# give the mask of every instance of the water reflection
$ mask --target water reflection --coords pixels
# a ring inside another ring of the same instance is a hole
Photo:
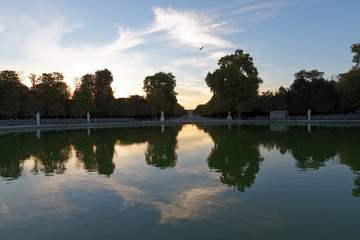
[[[214,142],[214,146],[207,159],[208,164],[211,169],[214,169],[221,174],[220,178],[221,182],[229,186],[234,186],[240,191],[245,191],[245,188],[249,188],[254,182],[256,175],[260,169],[260,164],[263,159],[260,154],[259,149],[259,132],[257,128],[241,127],[236,126],[231,129],[227,127],[216,127],[212,126],[207,129],[208,134],[210,135]]]
[[[360,128],[332,127],[320,127],[312,126],[310,132],[307,126],[287,127],[285,132],[277,126],[274,132],[274,126],[215,126],[197,127],[204,129],[193,133],[209,135],[214,143],[207,156],[203,156],[209,168],[214,170],[220,174],[220,181],[227,186],[236,188],[240,191],[244,191],[255,183],[256,175],[260,172],[261,164],[265,159],[260,153],[260,148],[278,151],[282,154],[289,154],[293,157],[295,166],[301,171],[316,170],[325,166],[327,161],[331,160],[349,166],[355,175],[353,195],[360,198],[360,148],[358,147]],[[178,136],[183,126],[166,127],[159,127],[112,129],[77,130],[71,131],[42,131],[41,135],[36,132],[32,133],[8,134],[0,137],[0,175],[3,180],[15,180],[23,175],[25,161],[32,160],[32,174],[42,173],[47,176],[64,173],[71,154],[75,154],[77,160],[86,171],[93,172],[109,177],[113,174],[116,167],[114,161],[115,145],[123,146],[142,143],[147,143],[146,149],[143,153],[146,164],[161,169],[172,168],[176,167],[178,158],[177,151]]]

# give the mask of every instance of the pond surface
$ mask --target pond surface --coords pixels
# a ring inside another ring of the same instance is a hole
[[[12,239],[359,239],[360,211],[360,128],[339,127],[237,126],[206,126],[185,125],[170,127],[100,129],[61,131],[47,131],[0,135],[0,240]]]

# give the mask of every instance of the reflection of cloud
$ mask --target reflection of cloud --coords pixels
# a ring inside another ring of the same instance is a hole
[[[219,187],[198,188],[194,188],[179,194],[175,194],[171,200],[171,203],[168,204],[160,202],[154,204],[160,209],[161,216],[160,223],[174,223],[180,219],[194,219],[198,218],[205,219],[208,214],[212,211],[214,206],[221,206],[210,201],[211,197],[224,191],[224,186],[217,186]]]
[[[2,203],[0,208],[0,212],[4,214],[9,212],[9,207],[6,205]]]
[[[214,195],[218,195],[222,192],[226,191],[228,188],[224,186],[212,187],[201,187],[195,188],[182,192],[173,194],[170,203],[167,203],[155,200],[150,196],[150,193],[133,186],[129,186],[122,184],[118,184],[114,179],[100,179],[101,182],[111,190],[115,192],[124,199],[125,203],[124,207],[138,203],[147,204],[153,206],[159,210],[161,215],[160,224],[170,223],[174,223],[178,220],[183,219],[200,219],[205,218],[214,208],[214,206],[221,207],[221,205],[215,203],[210,200]]]

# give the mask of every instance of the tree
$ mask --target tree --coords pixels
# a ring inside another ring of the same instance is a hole
[[[93,94],[94,92],[94,99],[96,107],[96,113],[100,116],[104,117],[108,116],[112,116],[112,114],[114,107],[114,100],[113,91],[111,87],[111,83],[113,82],[113,76],[111,72],[107,69],[103,69],[105,70],[99,70],[95,72],[94,85]]]
[[[136,109],[133,102],[129,99],[125,98],[119,98],[121,99],[116,99],[116,114],[123,117],[130,117],[135,115],[136,111]]]
[[[19,76],[15,71],[6,70],[0,72],[0,116],[7,118],[13,117],[17,116],[20,110],[21,87],[22,87]]]
[[[177,103],[176,97],[177,93],[175,92],[176,82],[175,76],[171,73],[159,72],[151,76],[147,76],[144,81],[143,91],[145,91],[148,102],[149,110],[154,114],[159,113],[163,110],[167,115],[174,115],[174,109]]]
[[[148,95],[147,93],[147,102],[148,106],[147,107],[148,111],[152,116],[156,118],[156,115],[163,111],[166,113],[169,113],[170,111],[170,104],[171,104],[167,99],[164,93],[161,89],[155,88],[157,89],[153,89]]]
[[[219,69],[217,69],[212,73],[208,73],[205,80],[210,89],[214,93],[213,97],[217,97],[217,101],[220,101],[222,106],[225,107],[220,112],[225,113],[229,110],[238,112],[239,114],[250,111],[254,108],[258,94],[258,89],[262,81],[258,74],[257,68],[254,66],[252,57],[248,54],[244,54],[242,50],[236,50],[234,54],[224,56],[218,61]]]
[[[311,102],[310,107],[314,112],[314,113],[323,114],[328,114],[333,113],[336,111],[339,104],[338,97],[336,91],[336,82],[334,81],[328,81],[322,78],[318,79],[315,79],[311,82],[310,87],[310,98]]]
[[[337,86],[337,92],[338,92],[341,104],[342,111],[348,112],[353,111],[360,109],[360,93],[359,95],[360,89],[360,68],[353,67],[349,72],[342,74],[339,75],[339,78]]]
[[[360,43],[351,45],[351,51],[355,54],[353,58],[353,62],[355,62],[357,66],[352,67],[352,69],[345,73],[339,75],[337,87],[336,89],[339,95],[340,100],[341,104],[341,110],[347,112],[348,112],[360,109],[360,66]]]
[[[74,96],[73,98],[75,102],[74,103],[75,106],[72,106],[72,115],[75,116],[81,116],[87,113],[87,112],[92,113],[95,111],[95,105],[93,89],[94,89],[94,84],[95,76],[92,74],[86,74],[81,78],[81,82],[80,83],[77,87],[74,92]],[[77,114],[76,111],[80,111]]]
[[[310,107],[310,80],[312,77],[319,76],[320,73],[314,72],[313,76],[310,72],[308,72],[304,69],[300,71],[294,74],[295,78],[294,82],[292,84],[289,89],[288,96],[289,112],[292,114],[304,114]]]
[[[68,85],[63,81],[64,77],[61,73],[54,72],[52,73],[44,73],[40,76],[38,80],[39,84],[35,86],[36,89],[43,106],[44,115],[51,117],[57,117],[66,115],[66,110],[65,105],[67,100],[69,99],[70,93]]]
[[[352,61],[355,63],[356,63],[356,67],[359,67],[360,63],[360,43],[356,43],[358,44],[352,44],[351,48],[351,52],[353,52],[355,54]]]

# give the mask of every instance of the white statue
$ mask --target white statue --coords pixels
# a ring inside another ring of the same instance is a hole
[[[308,119],[306,120],[310,121],[311,119],[311,109],[308,109],[307,114]]]
[[[89,124],[90,120],[90,115],[88,111],[87,113],[87,121]]]
[[[37,125],[40,125],[40,114],[38,111],[36,115]]]
[[[229,109],[228,113],[227,120],[232,120],[231,113]]]
[[[164,113],[165,112],[161,111],[161,114],[160,121],[162,121],[163,123],[164,119]]]

